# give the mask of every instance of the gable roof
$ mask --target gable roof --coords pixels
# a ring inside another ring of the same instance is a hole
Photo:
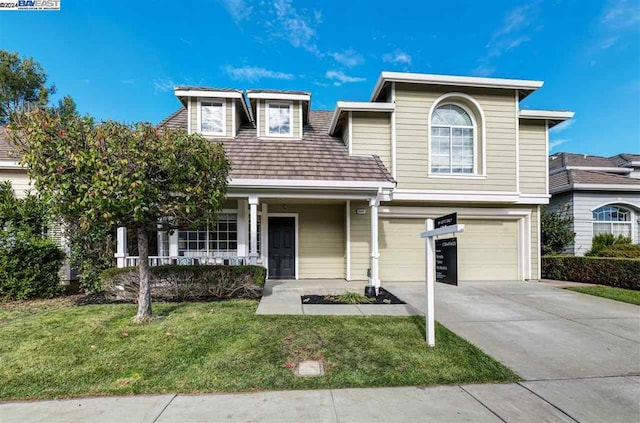
[[[8,137],[6,133],[6,128],[0,125],[0,160],[9,161],[15,161],[15,157],[12,156],[12,153],[16,150],[9,142]]]
[[[389,183],[394,183],[393,178],[378,156],[349,156],[348,149],[340,138],[328,135],[332,112],[328,111],[310,111],[309,116],[309,123],[305,125],[303,139],[279,139],[257,138],[256,128],[251,125],[243,125],[235,138],[209,138],[213,141],[222,143],[231,163],[230,179],[254,180],[258,179],[275,180],[342,181],[359,181]],[[159,124],[160,128],[180,128],[187,129],[187,111],[181,108]]]
[[[551,194],[573,190],[633,191],[640,191],[640,179],[630,178],[629,173],[633,170],[627,165],[640,159],[640,155],[624,153],[611,157],[594,156],[564,152],[549,156],[549,190]]]

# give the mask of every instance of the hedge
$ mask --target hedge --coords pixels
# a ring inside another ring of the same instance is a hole
[[[38,298],[50,298],[62,293],[64,287],[60,282],[59,271],[64,261],[65,254],[53,241],[46,237],[38,236],[22,231],[0,231],[0,298],[8,300],[20,300]]]
[[[234,266],[212,265],[194,266],[167,265],[149,268],[152,298],[167,300],[180,300],[210,298],[259,298],[266,278],[266,268],[259,266]],[[139,271],[137,267],[110,269],[102,273],[101,278],[102,284],[107,294],[118,300],[136,300],[139,284]]]
[[[544,256],[542,259],[542,277],[548,279],[563,280],[606,285],[628,289],[640,290],[640,259],[616,258],[569,256]]]

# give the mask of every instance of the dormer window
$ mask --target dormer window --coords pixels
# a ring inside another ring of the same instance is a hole
[[[199,112],[199,132],[203,134],[214,135],[225,135],[225,109],[223,101],[209,101],[200,101]]]
[[[292,117],[293,109],[292,104],[274,103],[267,103],[267,136],[292,136]]]

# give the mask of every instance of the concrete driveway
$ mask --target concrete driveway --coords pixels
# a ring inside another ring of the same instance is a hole
[[[456,286],[436,284],[435,319],[518,373],[526,380],[517,384],[578,421],[585,422],[640,421],[640,310],[638,306],[556,288],[540,283],[506,282],[469,282]],[[387,289],[423,312],[425,308],[424,283],[386,283]],[[480,401],[491,408],[490,404],[500,398],[501,403],[507,405],[499,389],[479,385],[468,390]],[[511,402],[510,409],[517,403]]]
[[[538,283],[508,282],[469,282],[456,286],[436,284],[436,320],[514,370],[528,380],[640,375],[640,307],[633,305],[561,289]],[[387,284],[387,289],[424,312],[424,286],[420,283]]]

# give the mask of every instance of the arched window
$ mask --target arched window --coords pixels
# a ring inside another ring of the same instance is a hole
[[[431,117],[430,158],[430,173],[445,174],[473,174],[475,170],[474,144],[477,130],[472,116],[461,106],[454,104],[444,104],[437,107],[433,112]]]
[[[607,205],[599,208],[593,211],[593,235],[604,234],[622,235],[630,238],[632,234],[631,221],[631,214],[629,210],[621,207],[611,205]]]

